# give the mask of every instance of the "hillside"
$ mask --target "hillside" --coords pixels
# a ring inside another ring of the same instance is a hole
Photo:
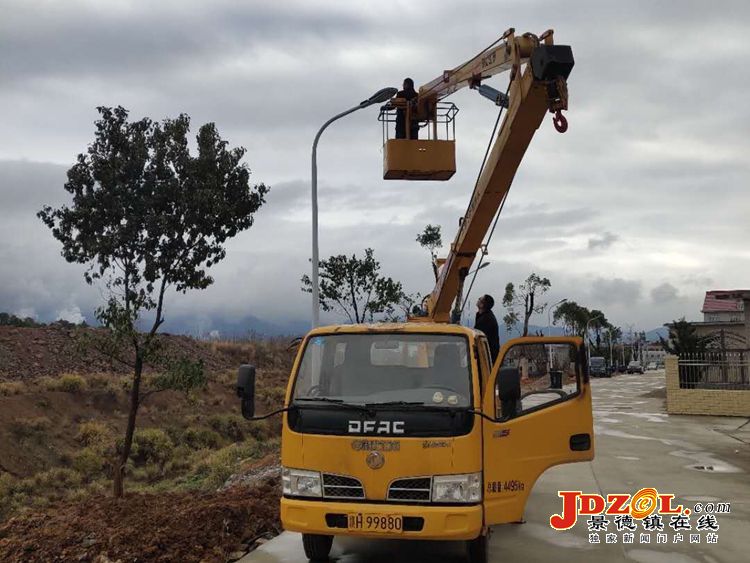
[[[96,353],[79,349],[77,332],[59,327],[23,328],[0,327],[0,561],[51,561],[58,552],[66,560],[94,561],[98,556],[144,561],[226,561],[233,552],[251,549],[255,538],[278,530],[278,489],[274,469],[278,464],[279,420],[251,424],[240,417],[234,386],[236,368],[242,362],[254,363],[258,369],[258,403],[260,412],[281,405],[292,359],[286,340],[269,340],[238,343],[197,341],[183,336],[164,336],[167,349],[203,362],[210,381],[205,389],[187,395],[171,391],[151,395],[140,409],[133,451],[126,473],[126,497],[118,502],[111,498],[111,464],[127,418],[129,375]],[[231,483],[244,483],[227,492],[219,492],[233,475],[248,474],[271,475],[270,479],[232,479]]]

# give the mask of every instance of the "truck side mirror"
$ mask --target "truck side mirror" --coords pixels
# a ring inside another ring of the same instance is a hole
[[[243,417],[247,419],[253,418],[255,413],[255,385],[256,367],[245,364],[240,366],[238,373],[237,384],[236,388],[237,394],[241,401],[241,412]]]
[[[498,398],[500,399],[502,419],[512,418],[518,414],[521,395],[521,390],[520,383],[521,375],[519,369],[515,367],[504,367],[499,370],[497,380]]]

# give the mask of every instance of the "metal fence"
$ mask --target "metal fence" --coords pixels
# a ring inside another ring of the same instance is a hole
[[[680,388],[687,389],[714,389],[737,390],[750,390],[750,372],[749,365],[750,353],[746,352],[718,352],[680,354],[678,362]]]

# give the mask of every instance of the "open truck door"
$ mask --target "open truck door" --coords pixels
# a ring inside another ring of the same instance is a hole
[[[505,343],[494,366],[483,396],[483,412],[496,420],[483,419],[483,457],[485,526],[522,520],[526,501],[538,477],[547,469],[558,464],[592,460],[594,456],[592,402],[583,341],[577,337],[533,337],[513,339]]]

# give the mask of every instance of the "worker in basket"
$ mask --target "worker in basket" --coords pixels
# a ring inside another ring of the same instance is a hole
[[[396,139],[406,139],[407,119],[407,112],[406,107],[398,107],[396,113]],[[405,78],[403,82],[403,89],[397,93],[397,98],[401,98],[406,100],[408,105],[412,100],[416,99],[418,95],[414,87],[414,81],[410,78]],[[418,139],[419,124],[417,120],[412,118],[409,124],[409,139]]]

